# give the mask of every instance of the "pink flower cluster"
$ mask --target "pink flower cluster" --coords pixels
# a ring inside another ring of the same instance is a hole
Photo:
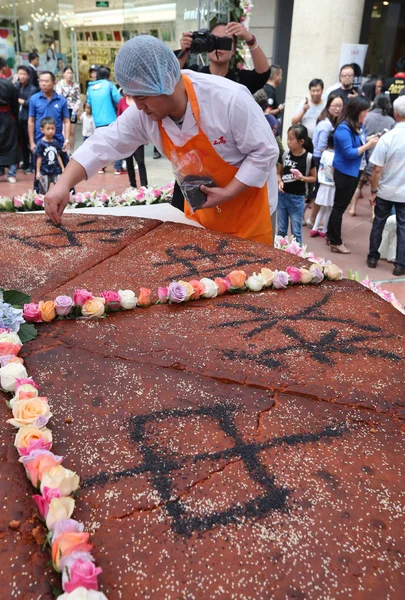
[[[26,322],[32,323],[49,322],[57,318],[77,318],[81,317],[94,318],[105,316],[106,313],[135,308],[135,306],[144,307],[148,306],[151,302],[151,290],[145,288],[141,288],[138,298],[132,290],[119,290],[118,292],[110,290],[103,291],[99,296],[94,296],[93,293],[85,289],[78,289],[74,292],[73,297],[62,295],[57,297],[52,301],[41,301],[37,303],[24,304],[23,317]]]
[[[40,518],[44,521],[49,531],[48,539],[51,545],[53,566],[58,571],[63,570],[62,583],[63,590],[69,594],[81,588],[80,594],[85,590],[94,590],[98,600],[106,600],[105,595],[98,591],[98,578],[102,570],[94,565],[94,559],[91,553],[92,545],[89,541],[89,533],[84,532],[83,524],[71,518],[75,505],[74,493],[79,488],[79,476],[62,465],[64,458],[52,452],[52,433],[47,424],[52,415],[50,411],[47,398],[39,396],[39,387],[32,378],[28,377],[22,359],[18,358],[21,363],[13,363],[10,359],[1,374],[1,386],[12,394],[9,404],[13,417],[7,421],[17,429],[14,443],[26,472],[28,478],[37,491],[33,498],[36,504]],[[21,348],[17,334],[5,330],[1,332],[0,352],[12,352],[16,358]],[[78,290],[76,301],[89,302],[89,296],[82,290]],[[116,302],[118,295],[105,292],[106,302]],[[70,303],[62,302],[54,306],[61,306],[65,309]],[[24,374],[19,378],[18,373]]]

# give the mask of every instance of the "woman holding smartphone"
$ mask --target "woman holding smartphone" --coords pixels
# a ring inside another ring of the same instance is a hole
[[[378,141],[378,135],[371,138],[364,143],[365,134],[363,123],[370,107],[369,101],[365,97],[357,96],[350,99],[338,120],[334,138],[335,146],[334,169],[335,193],[333,209],[328,224],[327,239],[332,251],[348,255],[351,251],[343,244],[341,234],[343,215],[349,204],[358,184],[359,174],[362,158],[366,151],[375,147]]]

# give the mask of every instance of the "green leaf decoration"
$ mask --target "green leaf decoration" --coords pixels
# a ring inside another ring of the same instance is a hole
[[[56,586],[52,585],[51,588],[53,594],[55,598],[57,598],[63,594],[63,591],[57,588]]]
[[[23,309],[23,305],[30,303],[31,299],[29,295],[25,294],[25,293],[14,290],[4,290],[3,293],[4,302],[6,302],[13,306],[13,307]]]
[[[18,335],[23,343],[25,343],[36,338],[37,336],[37,331],[35,327],[32,323],[25,323],[20,326],[19,332],[18,330]]]

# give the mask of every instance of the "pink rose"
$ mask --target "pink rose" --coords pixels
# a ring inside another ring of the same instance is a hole
[[[118,293],[114,291],[113,291],[108,290],[101,293],[100,296],[104,298],[106,302],[106,304],[111,303],[120,302],[120,297]]]
[[[85,289],[77,289],[74,293],[73,299],[75,305],[82,306],[88,301],[93,299],[93,294],[87,290]]]
[[[92,199],[91,198],[91,194],[90,192],[86,192],[85,194],[85,198],[88,200]]]
[[[97,579],[98,575],[102,573],[102,569],[100,567],[96,567],[91,561],[84,561],[77,559],[69,569],[69,580],[66,573],[63,579],[63,588],[65,592],[69,593],[74,591],[78,587],[83,587],[89,590],[98,590],[98,584]]]
[[[44,487],[42,491],[42,495],[38,494],[33,496],[33,499],[37,505],[40,516],[43,520],[45,520],[48,512],[50,503],[53,498],[60,498],[61,496],[60,492],[58,488],[52,488]]]
[[[30,441],[30,445],[26,448],[19,447],[18,450],[20,456],[28,456],[35,450],[43,450],[50,451],[52,446],[52,442],[47,442],[42,438]]]
[[[55,310],[57,315],[62,316],[67,316],[70,312],[74,304],[73,299],[68,296],[66,296],[62,295],[57,297],[54,302],[55,304]]]
[[[63,461],[63,457],[54,455],[52,452],[41,449],[32,451],[30,455],[20,457],[19,461],[23,463],[26,470],[27,475],[31,481],[33,486],[37,487],[41,480],[44,473]]]
[[[104,203],[105,202],[108,200],[108,195],[106,194],[102,194],[99,199],[100,199],[100,201]]]
[[[283,271],[276,271],[274,278],[273,283],[274,288],[279,289],[283,289],[288,287],[289,279],[290,279],[288,273]]]
[[[168,287],[159,287],[158,290],[158,299],[160,303],[167,303],[169,298],[168,293]]]
[[[228,278],[222,278],[218,277],[214,279],[214,281],[218,288],[218,295],[222,295],[229,291],[231,286],[230,282]]]
[[[28,304],[24,304],[23,317],[24,318],[26,322],[31,322],[33,323],[38,322],[42,322],[41,313],[40,308],[39,310],[39,305],[35,303],[32,303]]]
[[[39,389],[39,385],[36,384],[32,378],[17,378],[16,380],[16,384],[15,391],[17,391],[19,386],[28,384],[33,386],[34,388]]]
[[[34,204],[41,207],[43,206],[43,198],[42,198],[38,196],[34,198]]]
[[[121,309],[121,300],[118,292],[108,290],[101,293],[100,296],[101,297],[105,299],[105,304],[107,308],[111,311],[117,311]]]
[[[301,270],[296,267],[290,266],[285,269],[288,274],[292,283],[299,283],[301,280]]]
[[[23,206],[23,202],[19,199],[20,198],[14,197],[13,202],[14,207],[17,208],[21,208]]]

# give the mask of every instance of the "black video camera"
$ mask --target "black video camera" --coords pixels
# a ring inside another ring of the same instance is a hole
[[[218,37],[214,35],[207,29],[201,29],[192,33],[192,43],[189,49],[190,53],[197,54],[205,52],[211,52],[215,50],[232,50],[233,40],[231,37]]]

